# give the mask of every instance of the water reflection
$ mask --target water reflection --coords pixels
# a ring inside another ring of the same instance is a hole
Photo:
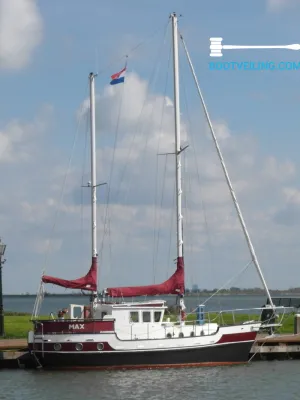
[[[0,375],[0,400],[51,400],[55,399],[70,400],[103,400],[120,399],[129,400],[133,399],[160,400],[170,399],[205,400],[250,400],[254,399],[273,400],[279,399],[292,400],[299,399],[298,371],[300,366],[300,361],[253,362],[249,365],[231,367],[171,369],[166,370],[116,371],[107,372],[99,371],[78,371],[74,372],[48,371],[29,371],[21,370],[15,371],[1,370]]]

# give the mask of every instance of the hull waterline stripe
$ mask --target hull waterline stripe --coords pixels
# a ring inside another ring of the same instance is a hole
[[[239,361],[237,362],[206,362],[192,363],[170,364],[157,364],[131,365],[109,366],[70,366],[66,367],[62,366],[63,367],[57,366],[47,366],[43,369],[48,369],[71,370],[122,370],[127,369],[125,370],[148,369],[156,369],[179,368],[184,368],[203,367],[226,366],[239,365],[248,363],[248,361]]]

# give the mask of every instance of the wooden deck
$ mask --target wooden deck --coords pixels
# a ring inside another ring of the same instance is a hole
[[[275,335],[271,337],[267,335],[258,335],[256,341],[257,344],[268,343],[291,343],[300,342],[300,334],[284,334],[282,335]]]
[[[27,339],[0,339],[0,351],[10,350],[25,349],[27,348]]]

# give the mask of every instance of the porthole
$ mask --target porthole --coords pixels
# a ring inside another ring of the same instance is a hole
[[[183,332],[180,332],[179,335],[180,338],[183,338],[184,336]]]
[[[166,336],[168,337],[166,338],[170,338],[168,339],[172,338],[171,332],[170,334],[169,332]]]
[[[77,343],[75,346],[75,347],[77,351],[81,351],[83,348],[83,347],[82,343]]]
[[[61,345],[60,343],[55,343],[54,346],[54,350],[56,351],[60,351],[62,346]]]
[[[105,348],[104,347],[103,343],[98,343],[97,345],[97,349],[100,351],[101,351]]]
[[[194,331],[191,331],[190,334],[191,337],[194,337],[195,335]]]

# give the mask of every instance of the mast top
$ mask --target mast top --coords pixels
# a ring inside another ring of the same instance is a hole
[[[182,14],[177,15],[176,12],[172,12],[169,16],[169,18],[176,18],[177,20],[178,17],[182,17]]]

